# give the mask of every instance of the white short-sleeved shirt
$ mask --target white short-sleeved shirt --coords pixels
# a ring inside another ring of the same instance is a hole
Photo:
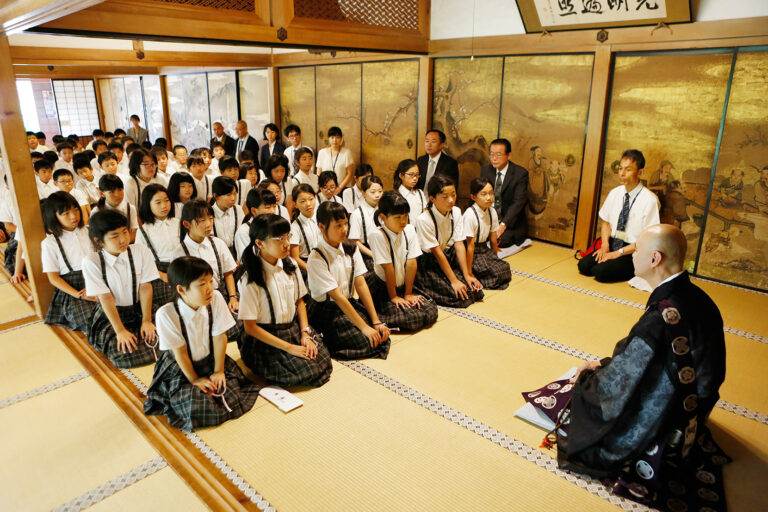
[[[236,256],[239,261],[242,256],[242,254],[245,249],[250,243],[250,220],[245,223],[240,225],[236,234],[235,235],[235,246]]]
[[[89,181],[85,179],[80,179],[76,185],[74,190],[78,190],[85,194],[89,204],[93,204],[97,202],[100,198],[100,192],[98,186],[95,182],[95,177],[93,181]]]
[[[130,205],[125,199],[116,207],[112,207],[105,201],[104,205],[106,209],[118,211],[129,218],[129,230],[138,230],[138,217],[136,208],[132,205]],[[100,209],[95,206],[91,212],[91,216]]]
[[[180,221],[179,217],[168,217],[163,220],[156,220],[152,223],[146,223],[142,225],[137,234],[135,243],[149,247],[150,245],[157,255],[157,259],[161,262],[168,263],[172,261],[173,252],[179,247],[180,225]],[[144,232],[149,239],[145,239]]]
[[[317,249],[310,254],[307,264],[308,285],[312,298],[319,302],[325,301],[329,291],[339,288],[343,295],[348,298],[354,294],[354,284],[350,282],[350,274],[352,273],[352,279],[365,274],[367,270],[359,250],[357,247],[351,257],[346,254],[340,244],[338,248],[331,247],[324,239],[319,242]],[[318,251],[322,251],[327,261],[325,261]],[[354,274],[352,270],[352,263],[354,259]]]
[[[68,162],[60,158],[55,162],[54,167],[54,171],[55,171],[59,169],[65,169],[69,170],[75,175],[74,171],[73,162],[71,161]]]
[[[77,271],[82,269],[83,261],[87,255],[93,252],[87,228],[77,228],[72,231],[63,230],[59,240],[66,255],[66,260],[65,260],[53,235],[49,233],[41,243],[41,253],[42,269],[44,273],[53,272],[63,275],[70,273],[70,265],[72,271]]]
[[[381,280],[385,281],[385,273],[382,265],[392,263],[395,272],[396,288],[405,284],[405,268],[407,260],[416,258],[422,254],[415,227],[409,224],[405,228],[403,232],[396,234],[384,226],[370,234],[369,239],[374,261],[374,272]],[[393,253],[395,261],[391,261]]]
[[[59,190],[53,183],[52,177],[47,183],[43,183],[36,175],[36,181],[39,199],[41,200],[46,198],[53,193]]]
[[[93,297],[112,292],[116,306],[134,306],[132,287],[134,285],[130,270],[130,265],[127,251],[115,256],[102,249],[105,262],[105,267],[108,284],[104,282],[98,253],[94,252],[84,258],[82,269],[85,280],[87,295]],[[136,294],[137,302],[139,298],[138,289],[140,285],[160,278],[151,253],[147,247],[138,245],[129,245],[134,262]]]
[[[185,169],[180,172],[185,172],[191,176],[193,180],[196,190],[196,199],[202,199],[208,201],[212,196],[212,184],[214,177],[206,174],[199,180],[191,174],[188,170]]]
[[[295,161],[295,151],[303,147],[308,147],[312,152],[313,156],[316,154],[314,150],[308,146],[300,145],[297,147],[290,145],[284,150],[283,155],[287,157],[289,164],[288,175],[293,176],[298,170],[298,166]],[[310,172],[315,174],[314,167]]]
[[[464,240],[462,225],[462,216],[459,208],[454,206],[451,212],[443,216],[434,205],[419,215],[416,226],[421,246],[421,250],[426,253],[435,247],[440,246],[442,250],[453,246],[454,243]],[[436,221],[439,234],[435,233],[435,223]],[[430,213],[431,211],[434,216],[434,222]],[[453,231],[451,231],[451,225],[453,225]]]
[[[11,223],[18,226],[16,215],[13,204],[13,199],[11,196],[11,191],[4,184],[0,183],[0,222],[7,223]]]
[[[642,184],[638,184],[629,194],[629,204],[631,205],[625,230],[627,243],[634,243],[642,231],[648,227],[660,223],[658,198],[655,194]],[[610,224],[612,237],[616,236],[618,220],[623,206],[624,195],[627,191],[623,184],[610,191],[599,211],[599,217]]]
[[[493,208],[489,208],[484,211],[475,203],[463,213],[463,232],[465,237],[473,237],[476,244],[488,243],[490,232],[499,230],[499,223],[497,215]],[[480,220],[479,233],[478,237],[478,218]]]
[[[350,214],[354,211],[363,200],[363,193],[361,189],[356,184],[352,187],[345,188],[342,192],[342,202],[345,207]]]
[[[319,190],[318,179],[318,175],[313,173],[309,174],[299,171],[291,179],[292,183],[290,185],[291,191],[300,184],[305,183],[311,186],[315,193]]]
[[[272,306],[275,316],[274,322],[279,324],[292,322],[296,314],[296,302],[307,294],[307,289],[302,276],[295,261],[291,260],[296,267],[292,274],[285,273],[282,259],[278,261],[273,266],[261,258],[264,277],[271,296]],[[271,317],[267,293],[259,286],[254,283],[248,283],[248,276],[246,273],[238,284],[241,296],[238,319],[255,321],[260,324],[271,324],[273,321]]]
[[[171,350],[188,344],[193,362],[201,360],[210,355],[210,346],[213,342],[209,338],[209,319],[207,307],[200,307],[196,310],[188,306],[180,297],[177,301],[180,314],[184,321],[188,339],[184,339],[181,328],[180,322],[172,303],[166,304],[157,311],[156,322],[160,350]],[[211,336],[217,336],[226,332],[234,326],[236,322],[229,311],[226,302],[220,292],[214,291],[211,309],[213,319],[211,332]]]
[[[209,167],[206,172],[210,175],[217,177],[221,175],[220,169],[219,166],[219,160],[215,158],[212,158]]]
[[[408,190],[405,186],[401,185],[397,191],[408,201],[410,207],[409,218],[409,223],[415,225],[419,215],[424,211],[428,202],[423,191],[417,188],[413,188],[412,190]]]
[[[234,206],[226,211],[222,211],[214,201],[213,208],[214,214],[214,235],[223,241],[228,248],[234,246],[236,232],[243,222],[244,216],[242,208]]]
[[[348,239],[353,240],[358,240],[370,248],[369,241],[365,239],[371,236],[369,235],[377,229],[374,220],[374,216],[376,208],[369,205],[367,201],[362,201],[358,207],[351,214],[349,222],[349,226]]]
[[[99,164],[98,160],[98,156],[91,159],[90,164],[94,172],[94,177],[96,172],[97,171],[101,171],[101,167]]]
[[[291,222],[290,214],[285,206],[281,205],[277,205],[277,210],[276,214],[279,215],[290,222]]]
[[[156,178],[163,186],[167,188],[169,184],[170,178],[172,173],[168,172],[170,168],[168,166],[165,171],[160,170],[159,168],[157,169]]]
[[[212,237],[206,238],[199,244],[186,235],[183,241],[174,251],[172,255],[172,260],[187,255],[183,246],[185,246],[190,256],[198,257],[208,262],[212,269],[213,273],[213,279],[215,287],[219,289],[224,279],[219,274],[216,254],[213,249],[211,240],[215,243],[223,275],[232,272],[237,268],[236,263],[229,250],[222,240],[216,237]]]
[[[237,179],[236,184],[237,192],[238,196],[236,204],[242,207],[246,202],[248,193],[249,193],[252,187],[250,181],[246,179]],[[242,211],[242,208],[239,209]]]
[[[282,182],[278,184],[281,190],[281,198],[278,205],[285,205],[288,198],[292,192],[292,186],[294,182],[286,175]]]
[[[329,147],[321,149],[318,153],[316,164],[317,169],[324,171],[334,171],[337,177],[337,183],[340,184],[345,178],[347,174],[347,168],[355,163],[350,150],[347,148],[341,148],[340,152],[331,156],[332,149]]]
[[[131,177],[125,182],[124,193],[124,200],[127,201],[138,210],[140,197],[144,189],[151,184],[156,184],[165,186],[159,178],[155,177],[151,178],[149,182],[144,182],[143,180],[136,178]],[[138,190],[137,187],[137,181],[138,183]]]
[[[73,197],[74,197],[77,202],[79,206],[88,206],[90,203],[87,194],[80,190],[75,187],[68,193]]]
[[[301,212],[291,226],[291,245],[299,246],[299,254],[301,258],[308,258],[310,252],[316,247],[322,239],[322,236],[315,218],[306,218]],[[301,222],[301,228],[299,225]]]

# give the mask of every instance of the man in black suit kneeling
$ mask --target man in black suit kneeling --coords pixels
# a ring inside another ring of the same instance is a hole
[[[419,157],[417,162],[420,173],[419,180],[415,186],[421,190],[425,190],[426,183],[436,174],[442,174],[449,177],[454,183],[458,194],[459,186],[459,171],[457,161],[442,152],[446,142],[446,135],[440,130],[431,129],[426,133],[425,144],[425,148],[426,154]]]

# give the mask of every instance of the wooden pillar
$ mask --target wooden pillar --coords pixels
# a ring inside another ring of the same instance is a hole
[[[419,64],[418,101],[418,128],[416,153],[415,158],[424,151],[426,131],[431,128],[433,96],[432,92],[434,64],[434,59],[427,57],[419,57]]]
[[[575,229],[574,247],[582,250],[586,248],[594,235],[596,216],[599,206],[600,196],[599,192],[600,178],[602,171],[605,127],[612,67],[612,51],[610,45],[598,47],[595,53],[592,80],[582,176]]]
[[[273,65],[268,68],[268,101],[270,122],[275,122],[279,127],[281,131],[286,127],[280,126],[280,108],[278,68]]]
[[[171,129],[168,98],[167,85],[167,80],[165,75],[159,75],[160,82],[161,98],[163,111],[164,127],[164,138],[166,138],[168,149],[172,148],[174,144],[171,138]]]
[[[101,92],[101,81],[102,80],[95,76],[93,78],[94,85],[95,97],[97,104],[97,111],[99,116],[100,126],[101,129],[106,132],[107,131],[106,122],[106,114],[102,97]]]
[[[53,292],[53,287],[42,273],[40,244],[45,236],[36,183],[18,98],[8,39],[4,32],[0,31],[0,147],[2,151],[6,174],[9,178],[15,210],[18,214],[19,222],[23,228],[19,246],[23,247],[26,266],[37,316],[43,318],[48,308]]]

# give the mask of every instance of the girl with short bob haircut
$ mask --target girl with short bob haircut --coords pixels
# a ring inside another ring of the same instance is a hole
[[[162,184],[162,182],[157,176],[157,157],[146,149],[140,148],[131,153],[128,165],[130,178],[125,185],[125,195],[127,202],[135,207],[137,211],[141,209],[141,204],[142,192],[147,185],[154,184]]]
[[[251,243],[250,230],[250,225],[252,221],[256,216],[267,213],[272,214],[276,214],[277,201],[273,193],[267,189],[258,187],[250,190],[245,204],[248,210],[243,222],[239,227],[235,237],[236,254],[238,261],[242,261],[242,254],[246,247]]]
[[[361,201],[363,201],[363,193],[361,189],[362,181],[365,177],[374,175],[373,169],[369,164],[361,163],[355,169],[354,177],[355,185],[344,189],[341,194],[343,204],[350,214],[358,207]]]
[[[54,293],[45,320],[46,324],[57,325],[81,332],[86,332],[91,322],[96,303],[95,299],[87,296],[82,271],[82,264],[85,257],[92,252],[88,231],[84,226],[81,210],[77,200],[66,192],[60,191],[52,194],[42,202],[42,212],[46,236],[41,243],[41,251],[42,269],[49,281],[54,287]]]
[[[184,205],[191,200],[197,198],[197,191],[193,177],[188,172],[177,172],[171,175],[167,189],[169,197],[174,206],[176,214],[180,215]]]
[[[363,195],[363,200],[355,210],[351,213],[349,221],[349,240],[356,243],[363,257],[368,272],[373,270],[373,254],[370,248],[368,235],[376,229],[376,225],[374,221],[374,215],[383,191],[383,184],[380,178],[376,176],[366,176],[362,181],[361,188]]]
[[[219,176],[214,179],[212,186],[212,193],[213,197],[210,201],[214,214],[213,234],[224,242],[232,254],[236,259],[235,240],[237,230],[243,222],[244,216],[243,209],[237,206],[237,185],[235,181],[230,178],[223,176]]]
[[[420,177],[420,172],[417,162],[411,159],[405,159],[399,163],[394,175],[393,184],[393,188],[401,194],[408,202],[410,206],[409,220],[411,224],[415,225],[419,215],[425,210],[428,202],[423,191],[416,187]]]
[[[171,301],[173,297],[173,292],[167,281],[167,270],[172,258],[173,251],[179,246],[179,220],[175,215],[175,205],[170,199],[167,190],[161,184],[150,184],[145,187],[142,193],[141,207],[139,211],[139,217],[142,222],[136,238],[136,244],[145,245],[152,253],[160,278],[152,282],[154,303],[161,306]]]
[[[311,186],[306,184],[301,184],[293,188],[292,194],[295,206],[291,228],[291,256],[297,263],[301,269],[303,274],[306,274],[306,262],[310,254],[317,246],[322,237],[315,218],[316,206],[316,195]]]
[[[499,226],[498,214],[493,207],[494,199],[494,190],[491,181],[484,177],[473,178],[470,184],[470,196],[474,203],[463,213],[463,227],[466,238],[467,267],[471,275],[477,278],[486,289],[506,289],[511,281],[511,272],[509,264],[498,257],[499,248],[497,237]]]
[[[129,231],[131,235],[131,244],[135,241],[136,234],[138,227],[138,218],[137,209],[125,199],[124,192],[124,187],[122,179],[116,175],[104,174],[99,180],[99,188],[102,196],[97,203],[96,207],[91,211],[91,217],[96,211],[107,209],[119,211],[127,218]]]
[[[358,248],[346,239],[348,228],[347,210],[336,202],[325,202],[317,208],[317,222],[323,238],[311,253],[307,262],[309,288],[311,295],[307,306],[310,324],[323,334],[323,340],[332,356],[339,359],[356,359],[373,357],[386,358],[390,347],[390,329],[379,318],[364,277],[366,269]],[[359,300],[352,296],[356,290]]]
[[[247,271],[239,283],[242,297],[238,318],[244,322],[245,335],[239,346],[243,362],[257,375],[282,386],[320,386],[329,380],[332,369],[331,359],[326,347],[310,327],[303,297],[308,293],[295,261],[289,257],[290,223],[281,217],[273,214],[262,214],[255,217],[250,225],[251,244],[243,251],[243,263]]]
[[[288,175],[289,164],[287,156],[280,154],[274,154],[268,159],[267,164],[264,168],[266,179],[274,180],[280,189],[280,199],[279,203],[291,210],[293,207],[291,199],[291,190],[290,188],[293,184]]]
[[[152,321],[153,309],[153,295],[151,282],[160,278],[149,249],[141,245],[131,245],[127,218],[118,211],[103,209],[93,214],[89,225],[90,239],[96,252],[88,255],[82,262],[87,296],[97,297],[99,301],[86,335],[89,343],[101,352],[119,368],[128,368],[146,365],[156,361],[157,335]]]
[[[168,279],[176,295],[174,302],[164,305],[156,314],[162,354],[155,367],[152,382],[147,392],[147,400],[144,404],[145,415],[166,415],[169,425],[188,431],[217,425],[227,420],[242,416],[252,408],[258,396],[260,386],[248,380],[235,361],[226,355],[227,338],[226,333],[234,324],[224,299],[214,287],[211,267],[202,259],[191,257],[180,257],[172,262],[168,269]]]

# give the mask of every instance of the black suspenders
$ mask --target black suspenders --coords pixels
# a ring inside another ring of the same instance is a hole
[[[216,259],[218,273],[220,281],[219,286],[221,286],[221,282],[223,282],[224,278],[222,271],[222,265],[220,257],[213,237],[208,237],[208,241],[209,240]],[[190,253],[183,239],[181,243],[182,248],[186,256],[190,256]]]
[[[236,236],[236,235],[239,225],[237,221],[237,211],[232,206],[233,210],[234,220],[233,227],[234,225],[232,240],[232,247],[234,247]],[[213,229],[214,236],[218,236],[216,228],[216,223],[214,218]]]
[[[360,213],[362,227],[363,233],[363,242],[366,247],[368,247],[367,231],[366,222],[362,207],[361,205],[358,209]]]
[[[480,235],[480,223],[481,223],[479,215],[473,205],[470,209],[472,210],[476,218],[477,222],[476,234],[475,239],[475,243],[483,243],[487,242],[490,235],[490,231],[493,220],[493,216],[494,208],[488,208],[489,216],[490,217],[489,224],[489,232],[488,236],[485,241],[479,241]]]
[[[430,206],[427,210],[432,218],[435,229],[436,238],[438,242],[438,245],[441,245],[439,240],[440,234],[438,226],[435,216]],[[454,228],[454,220],[452,214],[452,209],[450,213],[451,223],[451,227],[450,236],[446,243],[447,244],[452,239]]]
[[[57,244],[64,261],[67,268],[70,273],[75,271],[74,270],[69,261],[65,251],[62,245],[58,236],[54,235],[54,238]],[[105,281],[106,283],[106,278]]]
[[[190,361],[193,362],[188,334],[185,323],[182,317],[176,300],[173,300],[173,307],[179,319],[182,335],[186,343],[185,343]],[[213,354],[212,332],[213,318],[211,305],[206,306],[208,314],[208,320],[209,327],[208,331],[209,353]]]
[[[302,236],[304,240],[308,256],[310,256],[309,255],[313,249],[310,245],[308,241],[308,238],[305,231],[299,216],[296,220]]]
[[[131,273],[132,282],[131,286],[132,290],[132,300],[134,305],[138,302],[136,277],[134,259],[129,245],[127,249]],[[105,260],[102,249],[98,253],[100,261],[102,277],[105,284],[110,290],[110,294],[112,291],[107,278]]]
[[[351,297],[354,283],[355,262],[354,257],[354,253],[350,256],[351,262],[351,268],[349,282],[349,289],[348,293]],[[323,252],[319,248],[315,248],[314,251],[316,251],[325,262],[328,267],[329,271],[331,270],[329,261]]]
[[[157,267],[159,265],[160,261],[151,241],[147,234],[142,225],[140,225],[139,228],[145,241],[153,256]]]
[[[393,267],[393,269],[396,261],[393,248],[393,242],[389,236],[384,229],[380,229],[380,230],[387,240],[389,245],[390,255]],[[405,268],[407,264],[407,258],[409,250],[409,245],[408,238],[404,230],[402,233],[405,240],[405,254],[403,267]]]
[[[137,202],[136,207],[138,211],[140,209],[141,201],[141,190],[139,185],[139,181],[136,175],[133,175],[132,178],[134,181],[136,186],[137,194]],[[130,206],[128,209],[130,210]],[[129,225],[130,227],[130,223],[129,221]]]

